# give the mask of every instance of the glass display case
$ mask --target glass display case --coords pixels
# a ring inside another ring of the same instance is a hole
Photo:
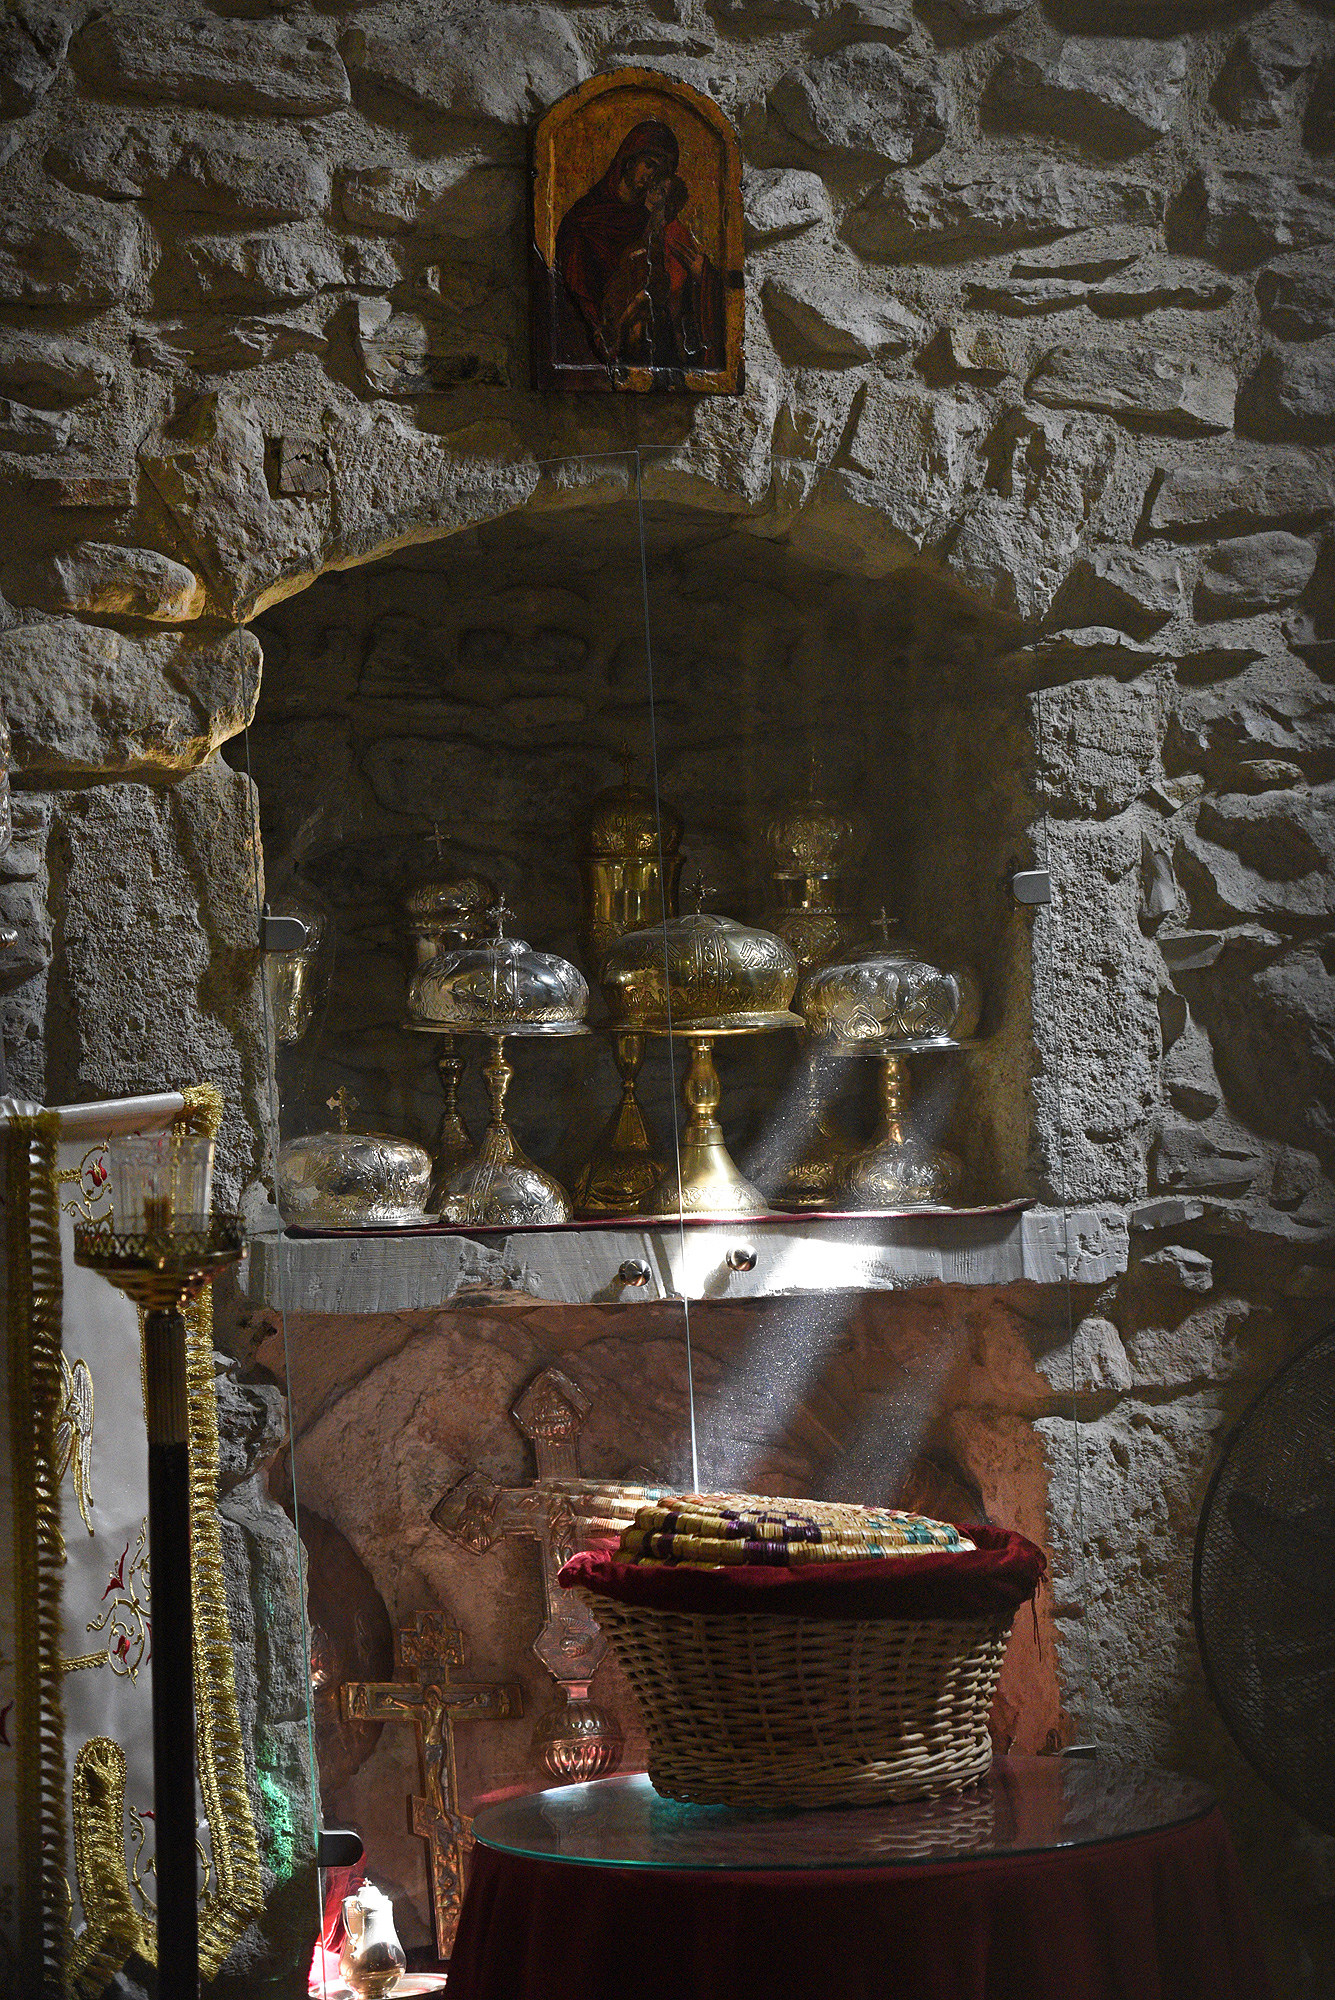
[[[1125,1266],[1125,1238],[1063,1201],[1060,1155],[1034,1142],[1034,1092],[1061,1095],[1036,1046],[1031,996],[1054,962],[1027,696],[996,662],[1006,635],[916,571],[873,574],[836,539],[809,548],[693,502],[668,469],[617,451],[537,465],[530,502],[511,516],[326,576],[256,621],[266,666],[255,720],[226,753],[257,784],[267,908],[268,1206],[253,1222],[246,1280],[259,1364],[287,1389],[293,1437],[282,1462],[308,1563],[312,1796],[327,1821],[358,1830],[370,1879],[391,1895],[410,1967],[425,1977],[448,1960],[473,1809],[497,1794],[644,1765],[637,1712],[593,1621],[554,1584],[563,1555],[627,1521],[646,1492],[739,1490],[875,1502],[1022,1529],[1066,1575],[1081,1561],[1078,1524],[1055,1547],[1049,1524],[1078,1504],[1078,1426],[1041,1442],[1034,1421],[1077,1386],[1047,1380],[1023,1331],[1067,1322],[1070,1282],[1095,1283]],[[1056,1652],[1049,1596],[1014,1633],[992,1719],[998,1744],[1052,1750],[1082,1732],[1071,1647]]]

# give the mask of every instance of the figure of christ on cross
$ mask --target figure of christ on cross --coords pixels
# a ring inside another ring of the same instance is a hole
[[[463,1868],[472,1845],[471,1819],[459,1809],[453,1730],[458,1723],[516,1718],[522,1714],[522,1697],[518,1685],[472,1682],[454,1678],[465,1662],[463,1632],[442,1613],[420,1613],[414,1625],[396,1635],[396,1679],[391,1682],[350,1682],[340,1687],[340,1707],[345,1720],[411,1722],[416,1730],[423,1777],[423,1795],[411,1798],[411,1830],[427,1843],[436,1953],[443,1963],[452,1953],[463,1893]]]

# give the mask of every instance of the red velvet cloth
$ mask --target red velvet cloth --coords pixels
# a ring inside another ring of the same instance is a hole
[[[844,1563],[806,1563],[790,1567],[730,1565],[725,1567],[621,1563],[613,1555],[595,1551],[578,1553],[563,1566],[559,1580],[567,1588],[578,1585],[622,1603],[688,1613],[760,1612],[801,1616],[864,1619],[969,1619],[995,1616],[1008,1619],[1034,1594],[1046,1568],[1043,1552],[1016,1532],[972,1524],[961,1531],[977,1544],[973,1551],[938,1551]]]
[[[1244,1882],[1219,1812],[1187,1825],[1094,1846],[973,1862],[835,1871],[742,1873],[641,1870],[528,1860],[476,1846],[450,1970],[450,2000],[1266,2000],[1270,1992]]]

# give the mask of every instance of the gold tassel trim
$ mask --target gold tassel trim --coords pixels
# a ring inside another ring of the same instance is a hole
[[[67,1902],[64,1726],[61,1661],[61,1564],[63,1559],[56,1463],[56,1428],[61,1399],[62,1280],[56,1164],[59,1119],[51,1112],[9,1118],[7,1174],[8,1232],[9,1373],[17,1636],[15,1727],[19,1880],[17,1909],[19,1994],[56,1996],[63,1992]]]

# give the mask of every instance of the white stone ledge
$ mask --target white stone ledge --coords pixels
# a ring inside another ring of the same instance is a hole
[[[1120,1274],[1127,1266],[1128,1238],[1124,1212],[1114,1208],[1061,1210],[1016,1204],[998,1208],[867,1217],[774,1217],[748,1223],[687,1226],[621,1224],[479,1234],[411,1232],[318,1237],[262,1236],[253,1240],[241,1282],[252,1302],[299,1314],[379,1314],[504,1303],[629,1304],[675,1298],[739,1300],[820,1294],[887,1291],[934,1284],[986,1287],[1024,1282],[1053,1286],[1070,1280],[1094,1285]],[[648,1274],[639,1286],[622,1277],[623,1267],[640,1265]],[[729,1254],[755,1253],[752,1268],[732,1269]]]

